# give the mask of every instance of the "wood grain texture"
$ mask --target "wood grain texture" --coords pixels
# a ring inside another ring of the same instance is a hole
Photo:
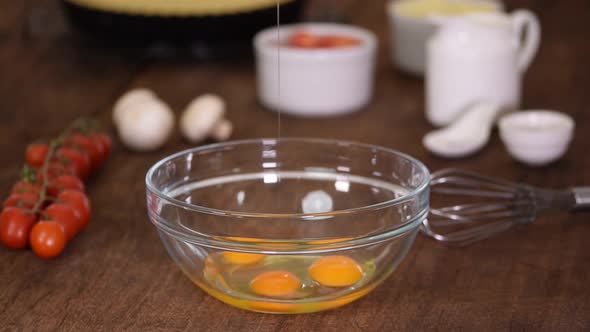
[[[156,160],[189,146],[176,134],[161,152],[136,155],[116,145],[107,166],[88,183],[88,191],[94,208],[91,226],[72,242],[63,256],[53,261],[41,261],[29,251],[0,250],[0,330],[17,331],[405,331],[443,330],[590,331],[590,256],[588,215],[580,214],[539,220],[536,224],[463,249],[450,249],[420,236],[401,266],[385,283],[363,299],[338,310],[308,315],[282,316],[258,314],[231,308],[204,294],[187,279],[169,259],[145,213],[144,173]],[[148,60],[117,56],[111,52],[83,48],[61,29],[23,39],[22,23],[28,16],[28,8],[13,1],[0,2],[0,61],[2,72],[0,83],[0,160],[0,197],[5,197],[18,172],[26,144],[37,138],[51,136],[79,115],[94,114],[109,124],[111,107],[116,97],[131,87],[151,87],[178,112],[196,95],[210,91],[227,97],[230,117],[236,125],[235,139],[276,136],[278,116],[259,105],[256,99],[254,70],[250,59],[230,63]],[[361,112],[338,119],[309,120],[283,117],[282,135],[336,138],[377,144],[407,152],[425,162],[429,168],[458,167],[548,187],[590,185],[590,100],[587,95],[590,82],[589,2],[585,0],[552,1],[514,0],[508,2],[508,8],[528,8],[540,14],[544,36],[541,50],[525,79],[523,107],[557,109],[573,115],[578,126],[572,147],[563,160],[545,168],[533,169],[518,164],[508,156],[496,134],[483,152],[465,160],[449,161],[430,156],[421,146],[421,138],[430,128],[424,117],[423,81],[394,71],[389,60],[389,39],[383,1],[347,1],[342,13],[353,22],[377,32],[380,44],[376,94],[371,104]],[[51,2],[31,2],[44,8],[59,13]]]

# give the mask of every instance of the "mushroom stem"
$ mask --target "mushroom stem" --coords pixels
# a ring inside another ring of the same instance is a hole
[[[212,130],[211,129],[210,135],[214,140],[219,141],[225,141],[229,139],[233,131],[233,125],[229,120],[225,119],[224,119],[220,121],[219,121]]]

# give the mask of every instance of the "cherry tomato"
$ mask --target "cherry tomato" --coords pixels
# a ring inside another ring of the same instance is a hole
[[[101,138],[99,137],[99,133],[95,132],[91,133],[87,136],[91,141],[95,148],[100,154],[100,158],[97,162],[97,166],[99,167],[103,164],[107,157],[108,152],[107,150],[108,146],[106,146],[107,142],[103,142]]]
[[[69,189],[71,190],[75,190],[83,192],[85,189],[84,183],[78,178],[72,175],[63,174],[65,175],[60,175],[54,178],[50,183],[48,187],[48,194],[53,197],[57,196],[61,191]]]
[[[30,233],[29,240],[33,252],[38,256],[47,259],[54,258],[62,253],[66,245],[67,239],[62,226],[55,222],[42,220],[33,226]]]
[[[103,133],[94,133],[93,135],[94,139],[100,142],[103,147],[104,155],[104,160],[110,154],[112,146],[112,141],[110,137],[107,134]]]
[[[315,48],[319,46],[319,38],[312,34],[304,31],[300,31],[295,33],[290,37],[288,42],[289,46],[301,48]]]
[[[48,219],[53,221],[63,227],[64,232],[68,241],[74,237],[78,232],[81,229],[80,216],[76,210],[72,206],[65,204],[56,202],[50,205],[46,208],[44,212]]]
[[[29,166],[36,168],[41,167],[44,163],[47,155],[49,151],[49,144],[32,144],[27,146],[25,154],[26,161]]]
[[[82,178],[86,178],[90,174],[90,170],[91,164],[89,156],[83,151],[72,148],[64,147],[57,150],[56,155],[59,161],[65,161],[65,162],[73,165],[76,170],[76,174]]]
[[[87,197],[83,192],[74,190],[64,190],[57,196],[57,201],[71,206],[75,210],[76,210],[79,216],[79,230],[84,229],[88,225],[91,215],[91,208],[90,203]]]
[[[28,242],[29,234],[30,231],[33,226],[35,219],[32,215],[27,213],[21,209],[13,207],[9,207],[4,209],[0,216],[0,240],[6,247],[14,249],[21,249],[25,248]]]
[[[89,135],[89,137],[94,143],[102,153],[101,159],[99,163],[99,166],[103,164],[107,158],[110,153],[112,145],[112,143],[111,138],[107,135],[103,133],[98,132],[94,132]]]
[[[88,155],[90,159],[91,163],[91,170],[92,170],[98,167],[103,159],[104,149],[101,144],[100,146],[96,144],[92,139],[79,133],[74,133],[65,140],[65,146],[68,146],[85,151]]]
[[[61,175],[68,175],[77,176],[77,171],[72,163],[66,162],[61,162],[56,160],[52,160],[49,165],[47,172],[50,180],[55,178]],[[43,169],[38,169],[36,175],[36,182],[42,185],[44,178]]]
[[[17,207],[21,208],[30,209],[34,207],[39,197],[38,193],[29,192],[19,194],[12,194],[4,201],[3,206],[4,208],[9,207]]]
[[[332,35],[322,37],[319,43],[320,47],[332,48],[357,46],[361,44],[360,40],[352,37]]]
[[[33,193],[38,194],[41,190],[41,186],[38,184],[26,181],[20,181],[16,183],[12,186],[11,193],[14,194],[21,194],[30,192]]]

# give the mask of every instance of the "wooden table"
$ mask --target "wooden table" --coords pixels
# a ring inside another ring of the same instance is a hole
[[[0,250],[0,330],[113,331],[121,330],[202,331],[349,331],[496,330],[567,331],[590,330],[590,224],[584,214],[541,219],[536,224],[463,249],[452,249],[420,236],[397,272],[371,294],[352,304],[333,311],[307,315],[279,316],[253,313],[231,308],[206,295],[189,281],[169,259],[145,213],[144,174],[150,165],[164,156],[188,147],[177,134],[162,151],[144,154],[131,153],[117,144],[107,166],[87,184],[94,210],[91,226],[69,245],[64,255],[53,261],[38,260],[30,251]],[[251,59],[230,63],[183,61],[142,60],[81,48],[54,18],[51,4],[32,11],[43,23],[23,35],[23,23],[30,13],[21,2],[0,1],[0,115],[1,150],[0,196],[5,197],[18,174],[26,144],[38,138],[52,136],[78,115],[96,115],[108,124],[113,101],[131,87],[151,87],[178,112],[196,95],[210,91],[227,97],[230,118],[236,125],[235,139],[276,136],[277,116],[258,105],[255,95],[255,78]],[[358,114],[336,119],[310,120],[283,117],[283,136],[306,136],[355,140],[391,147],[416,156],[433,170],[453,166],[549,187],[590,184],[588,143],[590,139],[590,60],[589,24],[590,2],[586,0],[554,1],[517,0],[508,2],[509,9],[524,7],[539,13],[543,28],[543,45],[524,82],[524,108],[558,109],[573,115],[578,125],[573,145],[564,159],[548,167],[533,169],[517,163],[508,156],[496,134],[484,151],[468,159],[452,161],[439,159],[425,152],[420,137],[430,129],[424,117],[423,81],[397,72],[390,63],[383,1],[356,1],[343,9],[353,22],[377,32],[381,43],[376,93],[371,105]]]

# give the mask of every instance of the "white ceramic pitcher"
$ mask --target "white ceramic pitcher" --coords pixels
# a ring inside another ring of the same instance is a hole
[[[515,109],[519,107],[521,95],[521,76],[528,68],[537,52],[540,42],[540,26],[536,16],[532,12],[525,10],[517,10],[511,14],[492,13],[468,15],[463,17],[444,21],[438,31],[429,41],[427,47],[426,92],[426,112],[428,120],[434,125],[441,126],[449,124],[460,114],[475,103],[483,101],[496,103],[504,108]]]

